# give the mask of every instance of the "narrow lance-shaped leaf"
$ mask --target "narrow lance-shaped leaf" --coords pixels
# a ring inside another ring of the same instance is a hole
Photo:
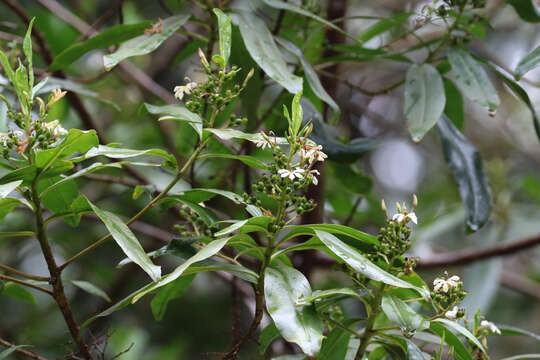
[[[299,91],[294,97],[292,103],[292,123],[291,125],[293,132],[294,135],[298,134],[299,131],[302,123],[303,115],[303,110],[301,104],[300,105],[300,100],[302,96],[302,91]]]
[[[333,235],[325,231],[315,230],[316,236],[337,256],[354,269],[363,275],[373,280],[385,283],[385,284],[402,288],[408,288],[416,290],[418,293],[428,301],[430,301],[430,295],[428,289],[420,288],[400,279],[393,275],[385,271],[369,261],[366,257],[361,254],[356,250],[346,244]]]
[[[436,322],[431,322],[430,326],[430,330],[436,334],[448,344],[449,346],[453,347],[456,359],[463,360],[473,360],[471,355],[469,351],[462,342],[455,334],[440,323]]]
[[[89,282],[85,281],[76,280],[72,280],[71,283],[77,287],[87,292],[88,293],[102,298],[108,302],[112,302],[111,301],[110,297],[106,294],[107,293],[95,285]]]
[[[294,74],[290,71],[273,38],[272,34],[263,21],[253,13],[239,10],[234,16],[235,23],[239,26],[241,34],[247,49],[250,55],[269,77],[277,82],[285,88],[289,92],[295,94],[302,90],[302,79]]]
[[[103,60],[105,69],[110,70],[121,61],[130,57],[148,54],[156,49],[168,38],[174,33],[188,20],[191,15],[181,14],[164,19],[160,31],[150,34],[144,34],[123,43],[114,53],[104,56]]]
[[[518,64],[515,74],[516,79],[518,80],[527,72],[532,70],[540,65],[540,45],[530,53],[521,60]]]
[[[441,77],[436,69],[432,66],[428,64],[412,65],[407,72],[404,93],[404,114],[408,124],[408,129],[414,142],[419,142],[430,129],[435,125],[442,115],[446,101],[443,83]]]
[[[28,83],[30,90],[34,85],[34,81],[33,60],[32,43],[31,34],[33,25],[35,18],[32,18],[28,25],[27,31],[23,41],[23,51],[26,57],[28,65]]]
[[[153,281],[159,281],[161,277],[161,268],[153,263],[147,255],[135,236],[126,224],[118,217],[114,214],[100,209],[91,203],[89,203],[95,213],[103,222],[114,239],[126,255],[129,258],[138,265],[150,276]]]
[[[455,127],[446,116],[443,116],[438,125],[444,156],[448,165],[452,171],[457,182],[461,197],[467,212],[467,226],[470,231],[476,231],[486,223],[490,215],[492,207],[491,202],[491,195],[488,180],[484,173],[482,160],[478,151]]]
[[[264,291],[267,309],[269,313],[281,334],[287,341],[295,343],[300,346],[303,352],[310,356],[316,356],[320,349],[322,342],[324,325],[317,315],[315,309],[311,306],[297,306],[297,303],[300,299],[310,297],[312,292],[308,281],[302,273],[291,267],[283,265],[267,268],[265,275],[265,286]]]
[[[472,100],[476,102],[480,105],[486,107],[491,110],[495,110],[500,105],[500,100],[496,90],[490,80],[484,69],[467,51],[460,48],[453,48],[448,51],[448,58],[453,70],[455,74],[455,81],[463,93]]]
[[[157,106],[145,103],[142,108],[145,112],[146,111],[151,114],[158,114],[163,116],[158,119],[159,121],[168,120],[172,120],[183,121],[188,122],[190,126],[192,126],[200,137],[202,136],[203,122],[199,115],[190,111],[185,107],[181,105],[171,105]]]
[[[383,33],[395,27],[401,26],[415,13],[411,12],[407,12],[405,13],[401,13],[385,19],[379,21],[370,27],[366,30],[358,37],[358,41],[362,42],[366,42],[374,37]]]
[[[388,318],[393,322],[400,326],[403,332],[410,333],[419,330],[423,330],[429,328],[429,321],[427,320],[421,315],[417,313],[402,300],[392,295],[384,295],[382,301],[382,309]]]
[[[220,9],[216,8],[213,10],[216,15],[218,20],[219,42],[220,56],[214,58],[214,61],[220,63],[220,64],[224,70],[227,65],[230,56],[231,50],[231,41],[232,33],[231,18],[224,13]]]
[[[486,352],[483,346],[477,338],[472,334],[471,334],[469,330],[458,323],[459,322],[452,321],[444,318],[434,319],[433,321],[442,323],[448,327],[453,329],[465,337],[470,341],[476,345],[482,352],[486,353]]]

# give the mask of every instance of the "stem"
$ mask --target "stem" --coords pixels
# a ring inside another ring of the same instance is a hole
[[[19,348],[15,349],[15,352],[21,355],[23,355],[29,358],[39,360],[47,360],[47,359],[27,350],[26,350],[22,348]],[[0,344],[6,347],[7,348],[15,347],[16,345],[9,342],[1,338],[0,339]]]
[[[0,280],[10,281],[22,285],[41,291],[48,294],[52,296],[54,296],[53,292],[47,289],[26,281],[22,280],[9,276],[0,274]]]
[[[171,189],[185,174],[208,142],[209,138],[200,144],[174,178],[168,185],[166,188],[150,201],[147,205],[125,223],[129,226],[149,210],[162,198],[168,193]],[[111,238],[112,234],[107,234],[69,259],[63,264],[59,268],[60,271],[64,270],[67,266],[93,250]]]
[[[13,268],[6,265],[0,264],[0,270],[3,270],[10,273],[29,279],[39,281],[48,281],[51,280],[47,277],[43,277],[30,274],[23,272]]]
[[[376,332],[373,328],[376,316],[381,305],[381,302],[385,286],[382,282],[375,295],[371,304],[371,311],[369,315],[367,323],[362,337],[360,346],[356,355],[356,359],[358,360],[362,359],[371,338]]]
[[[37,237],[50,274],[50,283],[53,288],[52,295],[59,307],[73,339],[78,347],[80,355],[86,359],[93,359],[88,346],[81,337],[80,329],[75,319],[69,302],[66,296],[61,275],[61,270],[57,265],[49,242],[45,230],[39,193],[37,189],[37,181],[34,181],[31,188],[33,201],[35,206],[36,228]]]

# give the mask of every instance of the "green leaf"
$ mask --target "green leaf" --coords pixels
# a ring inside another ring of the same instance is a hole
[[[469,351],[457,336],[451,331],[441,324],[436,322],[432,321],[430,325],[430,330],[437,335],[446,342],[449,346],[453,347],[455,354],[456,358],[460,360],[473,360],[471,355]]]
[[[0,293],[0,294],[8,296],[28,303],[36,306],[36,301],[34,297],[30,292],[20,285],[12,282],[5,282],[3,288]]]
[[[486,354],[486,352],[483,346],[480,342],[474,335],[470,333],[470,331],[458,323],[444,318],[441,318],[433,320],[435,322],[439,322],[445,325],[445,326],[453,329],[459,333],[464,336],[470,341],[476,345],[480,350]]]
[[[537,12],[533,4],[533,0],[504,0],[513,7],[518,14],[521,19],[529,22],[536,23],[540,22],[540,17]]]
[[[103,222],[114,239],[128,258],[129,258],[138,265],[150,276],[153,281],[159,281],[161,277],[161,268],[153,263],[152,262],[145,252],[135,236],[126,224],[118,217],[114,214],[100,209],[91,203],[89,203],[95,213]]]
[[[354,360],[355,356],[360,344],[360,340],[350,333],[339,327],[335,327],[323,341],[320,353],[317,358],[319,360]],[[356,321],[349,321],[345,326],[355,331]]]
[[[87,281],[71,280],[70,282],[77,287],[83,290],[92,295],[102,298],[108,302],[112,302],[109,296],[101,289],[95,285]]]
[[[326,91],[321,83],[319,78],[317,74],[312,66],[309,62],[304,56],[302,52],[296,45],[289,41],[278,37],[274,38],[277,42],[279,44],[289,51],[298,58],[301,64],[304,71],[305,76],[311,88],[317,97],[329,105],[335,112],[339,112],[340,110],[338,105]]]
[[[540,335],[538,335],[530,331],[511,326],[500,324],[496,324],[500,331],[502,336],[528,336],[539,341],[540,341]]]
[[[22,180],[18,180],[6,184],[0,185],[0,199],[2,199],[6,197],[20,185],[22,184]]]
[[[38,174],[38,169],[33,165],[29,165],[12,171],[0,178],[0,184],[5,184],[14,181],[19,180],[23,180],[22,186],[26,186],[30,185]],[[60,160],[57,161],[49,168],[43,173],[41,173],[40,178],[41,180],[59,175],[64,173],[73,168],[73,163],[69,161]]]
[[[538,354],[527,354],[517,355],[509,357],[506,357],[500,360],[512,360],[531,359],[540,359],[540,353],[536,353]]]
[[[332,297],[338,295],[343,295],[353,297],[359,299],[366,295],[366,292],[362,293],[358,293],[358,292],[351,288],[345,287],[347,288],[342,288],[323,290],[317,290],[312,292],[312,295],[306,298],[301,298],[298,300],[297,305],[307,305],[317,301],[328,297]]]
[[[259,355],[264,355],[268,347],[273,341],[277,339],[281,336],[279,331],[274,323],[272,322],[264,328],[260,335],[258,340],[259,344],[258,349]]]
[[[402,288],[408,288],[416,290],[418,293],[428,301],[430,301],[430,297],[429,290],[424,288],[420,288],[400,279],[395,276],[388,273],[372,263],[368,259],[353,248],[349,246],[330,233],[319,230],[315,230],[316,236],[337,256],[354,269],[363,275],[373,280],[385,283],[385,284]]]
[[[457,85],[464,94],[472,100],[476,102],[480,105],[486,107],[491,110],[495,110],[500,105],[500,100],[496,90],[492,84],[488,76],[482,66],[470,55],[468,51],[456,47],[449,50],[447,55],[450,63],[455,74],[455,81]]]
[[[0,199],[0,221],[1,221],[12,211],[22,203],[20,200],[13,198],[3,198],[5,199]]]
[[[9,355],[10,355],[18,349],[19,349],[29,346],[27,345],[18,345],[16,346],[12,346],[6,349],[0,353],[0,360],[2,360],[7,359]]]
[[[156,49],[168,38],[174,33],[188,20],[191,15],[189,14],[182,14],[166,18],[163,22],[162,30],[160,33],[144,34],[125,42],[113,53],[103,57],[104,66],[106,70],[110,70],[123,60],[130,57],[144,55],[154,51]]]
[[[458,129],[461,131],[464,127],[465,118],[463,98],[461,94],[456,86],[452,80],[445,78],[443,78],[444,89],[446,101],[444,112],[456,127]]]
[[[400,299],[394,296],[385,294],[382,300],[382,309],[386,315],[391,321],[400,326],[402,331],[410,333],[419,330],[424,330],[430,327],[429,321],[427,320],[421,315],[417,313],[404,302]]]
[[[218,261],[208,260],[203,260],[191,266],[183,272],[183,276],[194,274],[201,272],[222,271],[228,272],[233,275],[245,281],[255,284],[257,283],[258,275],[256,272],[245,267]],[[230,239],[236,238],[236,236]]]
[[[414,142],[419,142],[431,128],[435,125],[442,115],[446,101],[442,79],[437,70],[429,64],[415,65],[409,68],[407,72],[404,93],[404,114],[408,124],[408,129]]]
[[[38,190],[43,203],[46,207],[54,213],[64,213],[69,211],[72,203],[77,197],[79,193],[78,187],[75,181],[71,179],[66,179],[65,181],[60,177],[53,177],[55,178],[44,179],[38,182]],[[47,189],[52,187],[58,191],[51,193]]]
[[[33,57],[31,33],[35,17],[29,21],[28,28],[23,41],[23,51],[26,57],[28,64],[28,87],[31,89],[34,85]]]
[[[515,72],[515,77],[518,81],[524,74],[540,65],[540,44],[530,53],[526,56],[519,62]]]
[[[363,232],[350,227],[338,224],[308,224],[306,225],[289,225],[284,227],[283,230],[285,231],[289,230],[282,240],[284,242],[292,238],[303,235],[315,235],[316,230],[324,231],[333,234],[345,235],[353,238],[367,244],[377,245],[379,242],[375,236]]]
[[[381,20],[371,26],[366,30],[358,37],[358,41],[365,43],[371,39],[385,32],[390,30],[395,27],[402,26],[415,12],[407,12],[405,13],[400,13],[389,18]]]
[[[203,132],[213,134],[219,138],[223,140],[239,139],[252,141],[253,142],[263,141],[264,139],[260,133],[254,133],[256,134],[242,132],[242,131],[234,129],[220,129],[206,128]],[[272,137],[272,141],[274,141],[279,145],[284,145],[288,144],[287,140],[283,137]]]
[[[233,159],[238,160],[247,165],[251,167],[264,170],[268,170],[268,165],[252,156],[244,155],[225,154],[215,153],[209,153],[198,156],[199,160],[210,158],[220,158]]]
[[[53,63],[49,66],[49,71],[54,71],[65,68],[84,55],[89,52],[96,49],[104,49],[133,38],[142,34],[144,30],[150,27],[151,23],[150,20],[135,24],[123,24],[112,27],[82,42],[74,44],[64,50],[54,58]]]
[[[247,219],[245,220],[237,221],[235,222],[231,225],[215,233],[215,236],[219,237],[227,235],[236,231],[243,227],[248,221]]]
[[[165,314],[167,309],[168,303],[172,300],[182,297],[186,292],[194,279],[196,275],[190,275],[178,279],[164,287],[159,290],[152,300],[151,303],[152,314],[156,320],[161,321]]]
[[[211,211],[195,202],[184,199],[182,195],[171,195],[161,199],[157,204],[162,205],[166,208],[169,208],[173,206],[178,203],[185,205],[189,207],[199,215],[206,225],[211,225],[219,220],[218,219],[217,216]]]
[[[84,131],[77,129],[70,129],[67,135],[59,145],[51,149],[39,151],[36,155],[36,160],[35,164],[37,168],[41,169],[42,172],[53,164],[56,160],[60,160],[76,153],[85,153],[93,147],[98,145],[99,141],[97,136],[95,130]]]
[[[292,102],[292,117],[290,125],[292,129],[294,135],[295,137],[298,133],[302,124],[303,115],[303,111],[302,107],[300,103],[300,100],[302,96],[302,91],[301,91],[296,94],[295,95]]]
[[[292,94],[297,94],[302,88],[302,79],[291,72],[288,67],[275,42],[272,34],[267,27],[263,20],[262,20],[253,13],[239,10],[234,16],[235,23],[239,26],[241,34],[248,52],[253,59],[269,77],[276,81]]]
[[[205,246],[194,255],[188,259],[181,265],[177,267],[174,271],[164,276],[158,281],[144,288],[133,297],[132,303],[136,302],[145,295],[157,289],[169,284],[179,278],[189,266],[195,263],[211,257],[221,250],[230,239],[231,238],[222,238],[211,242]]]
[[[299,345],[303,352],[312,357],[316,356],[320,349],[322,344],[324,324],[318,317],[312,306],[297,306],[298,301],[302,298],[306,298],[312,295],[311,288],[308,281],[302,273],[291,267],[283,265],[267,268],[265,275],[265,285],[264,292],[267,310],[284,339]]]
[[[214,8],[213,11],[216,15],[218,20],[219,38],[219,42],[220,56],[223,62],[221,65],[224,70],[227,65],[230,56],[231,50],[231,39],[232,35],[231,18],[224,13],[218,8]]]
[[[146,111],[151,114],[155,114],[164,115],[158,119],[158,121],[169,120],[183,121],[187,122],[191,126],[192,126],[200,137],[202,136],[203,123],[201,118],[196,114],[190,111],[185,107],[181,105],[169,105],[157,106],[145,103],[144,102],[142,109]]]
[[[419,349],[417,345],[410,340],[409,339],[405,339],[405,340],[407,344],[407,348],[408,360],[425,360],[425,358],[422,351]]]
[[[112,147],[101,145],[97,145],[99,146],[94,147],[89,150],[80,158],[72,159],[74,161],[80,161],[92,158],[98,156],[104,156],[108,158],[116,159],[129,158],[148,155],[153,155],[158,156],[166,160],[171,162],[176,163],[174,156],[161,149],[154,149],[138,150]]]
[[[7,132],[8,127],[7,126],[8,123],[7,114],[8,109],[6,103],[0,99],[0,132],[4,132],[3,133]]]
[[[486,223],[490,215],[492,207],[490,190],[487,178],[484,173],[482,161],[479,153],[475,147],[465,138],[444,115],[438,125],[444,156],[449,167],[452,171],[457,182],[461,197],[467,212],[467,226],[470,231],[476,231]]]
[[[15,79],[15,73],[6,55],[0,49],[0,64],[1,62],[3,68],[11,83],[15,85],[16,80]]]

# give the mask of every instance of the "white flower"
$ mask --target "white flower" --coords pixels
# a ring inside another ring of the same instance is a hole
[[[316,186],[318,185],[318,180],[316,176],[319,176],[320,174],[320,172],[318,170],[314,169],[315,170],[311,170],[310,173],[309,173],[312,179],[312,183]]]
[[[3,147],[6,147],[9,140],[9,136],[8,135],[4,133],[0,133],[0,142],[1,142]]]
[[[197,87],[197,83],[195,82],[189,82],[185,85],[181,86],[176,86],[174,89],[175,95],[174,95],[177,99],[182,100],[184,96],[184,94],[190,95],[193,90]]]
[[[457,287],[459,284],[460,279],[458,276],[454,275],[455,276],[452,276],[446,280],[441,278],[436,278],[433,283],[434,287],[434,291],[437,292],[441,289],[446,293],[448,292],[450,288]]]
[[[23,131],[19,130],[15,130],[14,132],[13,130],[13,133],[18,140],[22,140],[24,138],[24,134]]]
[[[457,315],[457,314],[459,310],[457,306],[454,306],[454,308],[452,310],[448,311],[445,313],[445,317],[452,320],[456,319]]]
[[[481,327],[487,328],[490,332],[495,333],[499,335],[501,335],[501,332],[497,326],[496,326],[492,323],[486,320],[482,320],[480,324]]]
[[[313,163],[319,161],[324,161],[327,157],[327,155],[323,152],[322,151],[322,145],[318,145],[314,147],[310,147],[306,146],[300,150],[301,156],[304,158],[308,159],[308,163]]]
[[[394,215],[393,214],[392,220],[397,222],[400,223],[406,223],[410,220],[411,221],[415,224],[417,224],[418,220],[416,214],[413,212],[409,213],[398,213]]]
[[[45,124],[46,128],[50,131],[51,131],[53,136],[56,137],[64,135],[67,135],[67,130],[60,125],[58,120],[55,120]]]
[[[257,148],[260,148],[264,150],[267,146],[270,147],[271,147],[270,143],[265,139],[258,139],[260,140],[255,140],[254,142]]]
[[[283,178],[284,178],[288,177],[290,180],[294,180],[296,178],[301,179],[305,176],[303,175],[305,171],[305,170],[298,167],[297,167],[292,171],[291,171],[287,169],[280,169],[278,170],[278,174]]]

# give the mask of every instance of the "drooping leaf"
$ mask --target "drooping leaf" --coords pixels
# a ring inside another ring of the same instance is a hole
[[[447,55],[455,75],[455,81],[457,85],[464,94],[472,100],[476,102],[480,105],[486,107],[491,110],[495,110],[500,105],[500,100],[496,90],[492,84],[488,76],[482,66],[467,51],[460,48],[454,47],[449,50]]]
[[[219,61],[223,69],[225,69],[227,65],[230,56],[231,50],[231,43],[232,33],[231,18],[224,13],[220,9],[216,8],[213,10],[217,17],[218,21],[219,39],[220,59]]]
[[[123,60],[130,57],[144,55],[154,51],[156,49],[168,38],[173,34],[188,20],[191,15],[189,14],[181,14],[169,17],[163,20],[163,24],[160,32],[156,32],[151,34],[144,34],[123,43],[114,53],[106,55],[103,58],[104,66],[106,70],[110,70]]]
[[[195,263],[211,257],[221,250],[230,239],[231,238],[221,238],[223,239],[218,239],[211,242],[205,246],[194,255],[188,259],[181,265],[177,267],[174,271],[164,276],[158,281],[145,287],[132,298],[131,302],[134,303],[136,302],[145,295],[174,281],[180,277],[189,266]]]
[[[320,349],[322,342],[324,325],[317,315],[312,306],[296,306],[299,299],[311,296],[311,288],[308,281],[302,273],[291,267],[283,265],[279,265],[273,267],[267,268],[265,276],[265,287],[264,291],[267,309],[283,338],[300,346],[303,352],[312,357],[317,355]]]
[[[455,354],[456,358],[460,360],[472,360],[472,357],[469,351],[462,342],[455,334],[440,323],[434,322],[432,321],[430,325],[430,330],[437,335],[446,342],[449,346],[453,347]]]
[[[135,236],[126,224],[117,216],[113,213],[101,210],[96,206],[89,202],[90,205],[95,213],[101,219],[116,242],[129,259],[141,267],[150,277],[154,281],[159,281],[161,277],[161,267],[153,264],[151,260],[147,255]]]
[[[528,336],[538,341],[540,341],[540,335],[534,333],[530,331],[511,326],[500,324],[496,324],[500,331],[502,336]]]
[[[414,142],[419,142],[430,129],[435,125],[442,115],[446,101],[442,79],[437,70],[432,66],[428,64],[412,65],[407,72],[404,93],[404,115],[408,124],[408,129]]]
[[[456,86],[452,80],[446,78],[443,78],[444,89],[445,93],[446,101],[444,112],[456,127],[458,129],[462,131],[464,127],[465,118],[463,98],[461,94]]]
[[[486,354],[486,352],[483,346],[477,338],[472,334],[471,334],[469,330],[458,323],[459,322],[449,320],[444,318],[439,318],[432,321],[435,322],[439,322],[445,325],[445,326],[453,329],[465,337],[470,341],[476,345],[480,350]]]
[[[188,123],[197,133],[201,138],[203,125],[201,117],[200,116],[190,111],[182,105],[174,104],[176,105],[169,105],[157,106],[145,103],[142,108],[151,114],[156,114],[163,115],[158,119],[159,121],[168,120],[184,121]]]
[[[529,22],[536,23],[540,22],[540,16],[537,12],[533,4],[533,0],[504,0],[513,7],[521,19]]]
[[[74,44],[64,50],[54,58],[53,63],[49,66],[49,71],[54,71],[65,68],[90,51],[98,49],[104,49],[141,35],[151,24],[150,20],[134,24],[123,24],[112,27],[82,42]]]
[[[430,297],[428,289],[420,288],[400,279],[393,275],[388,273],[371,262],[356,250],[343,242],[333,235],[327,232],[319,230],[315,230],[316,236],[337,256],[354,269],[363,275],[373,280],[382,282],[388,285],[404,288],[408,288],[416,290],[422,297],[429,301]]]
[[[291,72],[288,67],[275,42],[272,34],[263,21],[253,13],[240,10],[234,14],[233,19],[239,28],[246,47],[250,55],[253,59],[269,77],[277,82],[285,88],[289,93],[295,94],[302,90],[302,79]]]
[[[446,116],[443,116],[438,123],[438,127],[444,155],[447,163],[452,171],[457,182],[461,197],[467,212],[467,226],[470,231],[476,231],[486,223],[491,213],[491,197],[490,190],[487,178],[484,173],[482,161],[479,153],[475,147],[459,132]]]
[[[85,281],[75,280],[71,280],[70,282],[77,287],[85,291],[90,294],[95,296],[100,297],[108,302],[112,302],[111,301],[110,297],[106,294],[107,293],[95,285],[89,282]]]
[[[5,282],[3,288],[0,292],[0,295],[5,295],[25,302],[33,305],[37,304],[33,294],[20,285],[12,282]]]
[[[421,315],[417,313],[404,302],[395,296],[384,294],[381,305],[384,312],[391,321],[400,326],[401,330],[407,332],[412,332],[429,328],[429,321],[427,320]]]
[[[518,81],[526,72],[532,70],[540,65],[540,46],[537,46],[533,51],[526,56],[519,62],[515,72],[515,76]]]
[[[357,39],[359,41],[364,43],[377,36],[396,27],[403,26],[406,21],[415,13],[413,12],[407,12],[403,13],[400,13],[388,18],[379,21],[361,33]]]
[[[188,289],[194,279],[196,275],[185,276],[178,279],[164,287],[159,290],[154,297],[151,302],[151,307],[153,316],[156,320],[161,321],[165,315],[168,303],[172,300],[182,297]]]

